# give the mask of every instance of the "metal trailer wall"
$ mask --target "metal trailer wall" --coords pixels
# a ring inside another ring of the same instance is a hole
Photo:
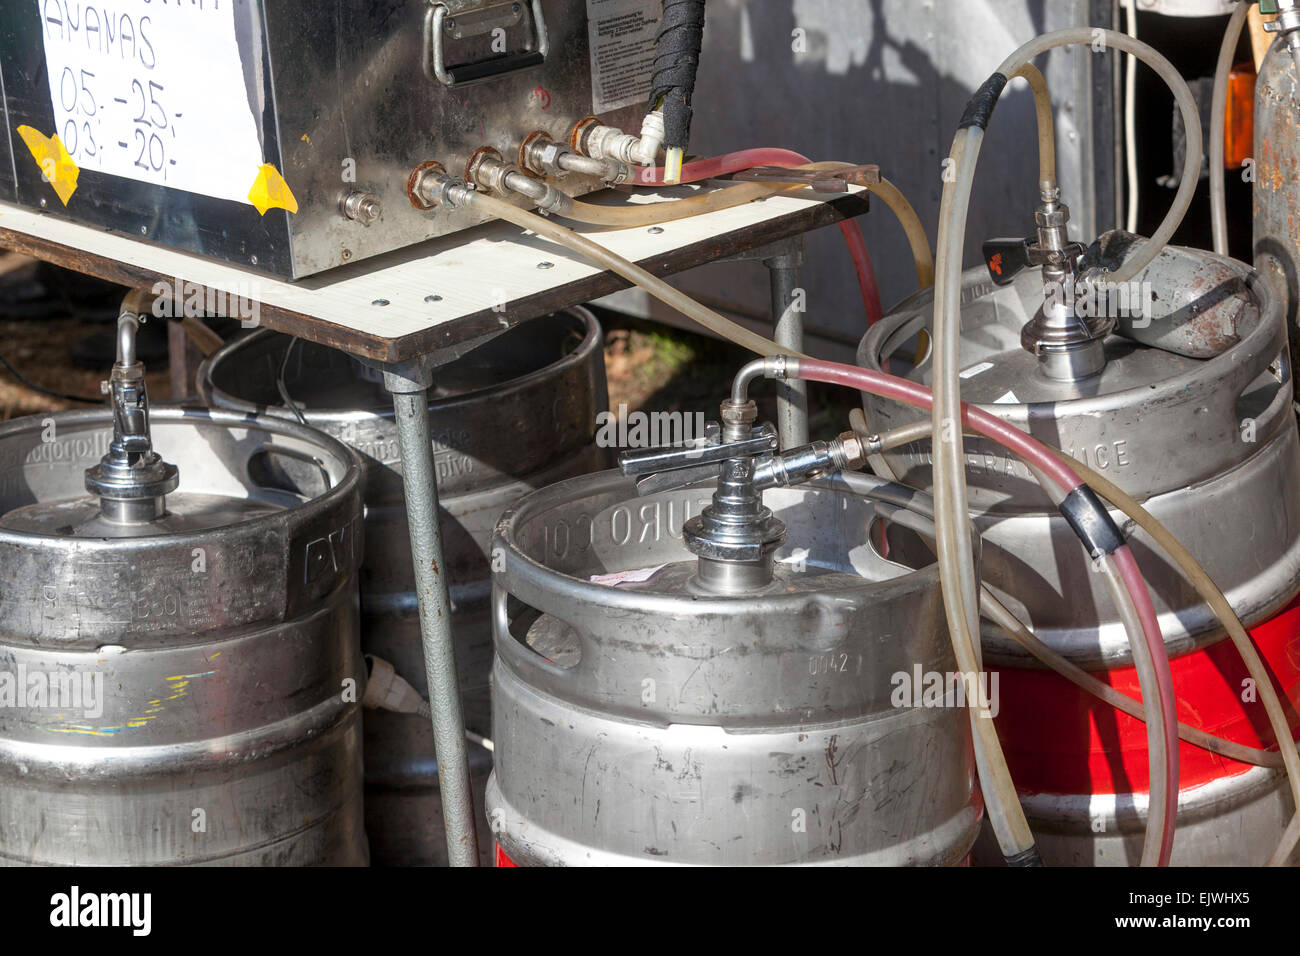
[[[715,0],[709,4],[690,151],[705,156],[756,146],[790,147],[812,158],[876,163],[913,203],[932,238],[938,222],[942,165],[968,97],[1015,48],[1042,32],[1078,25],[1115,23],[1111,0]],[[1120,57],[1075,47],[1040,58],[1054,97],[1060,179],[1074,234],[1091,238],[1115,225],[1115,117],[1112,101]],[[1037,161],[1034,109],[1027,87],[1018,79],[1008,87],[990,127],[969,220],[967,262],[975,261],[985,237],[1029,234],[1036,195]],[[863,326],[863,312],[853,271],[837,230],[827,229],[809,237],[801,285],[807,290],[807,322],[814,349],[850,360]],[[770,328],[767,284],[755,262],[712,265],[689,273],[679,284],[706,302]],[[890,210],[878,200],[861,222],[874,261],[886,310],[916,289],[915,273],[906,241]],[[601,304],[678,324],[687,322],[639,291],[614,295]]]

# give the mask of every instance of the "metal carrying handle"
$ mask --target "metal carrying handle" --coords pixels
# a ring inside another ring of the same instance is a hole
[[[555,608],[542,608],[514,594],[503,582],[494,581],[490,601],[494,649],[500,659],[517,673],[527,675],[527,680],[544,690],[559,692],[578,686],[575,682],[581,680],[581,662],[592,649],[592,637],[585,629],[577,626]],[[527,644],[523,637],[516,637],[512,629],[519,616],[530,611],[554,617],[575,629],[580,644],[579,663],[571,667],[565,667],[551,660]],[[512,599],[522,606],[515,614],[511,614],[509,605]]]
[[[443,38],[448,29],[450,11],[446,3],[434,2],[426,12],[424,23],[424,45],[423,67],[426,76],[450,88],[543,64],[549,51],[549,37],[541,6],[542,0],[532,0],[529,9],[534,30],[536,35],[532,49],[448,68],[445,61]],[[508,8],[513,14],[522,10],[520,2],[496,4]],[[485,20],[476,33],[487,33],[492,27],[492,21]],[[492,9],[486,5],[478,9]],[[519,22],[516,16],[511,22]]]

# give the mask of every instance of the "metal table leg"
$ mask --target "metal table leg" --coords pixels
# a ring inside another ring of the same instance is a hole
[[[792,244],[788,251],[763,260],[763,264],[769,271],[774,329],[774,340],[779,344],[799,351],[803,350],[804,335],[803,318],[806,296],[799,288],[799,269],[803,261],[803,248],[800,242]],[[805,445],[809,440],[807,383],[803,381],[780,382],[777,394],[777,425],[782,449]]]
[[[450,622],[450,606],[438,515],[438,496],[429,424],[427,392],[433,377],[427,367],[385,370],[385,385],[393,398],[399,440],[420,621],[449,861],[452,866],[476,866],[478,853],[467,746]]]

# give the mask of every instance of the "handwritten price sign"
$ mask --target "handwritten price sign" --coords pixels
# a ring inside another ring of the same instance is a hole
[[[263,150],[250,96],[261,97],[260,87],[248,90],[236,36],[236,21],[251,18],[250,5],[242,0],[110,0],[88,3],[77,0],[33,0],[39,6],[56,132],[78,167],[245,204],[263,158]]]

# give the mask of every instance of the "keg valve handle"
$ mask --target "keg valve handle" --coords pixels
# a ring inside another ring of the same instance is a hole
[[[88,491],[100,497],[102,513],[107,520],[124,524],[147,523],[165,514],[165,496],[178,486],[178,471],[175,465],[166,462],[153,450],[149,422],[149,408],[144,367],[137,357],[136,336],[145,316],[137,304],[137,296],[133,293],[125,299],[119,316],[117,358],[108,381],[101,383],[101,390],[111,396],[114,424],[113,439],[108,450],[98,464],[86,470],[85,485]]]
[[[730,441],[723,441],[723,427],[716,422],[708,422],[705,427],[705,435],[697,443],[624,452],[619,457],[619,465],[624,475],[636,478],[638,494],[648,495],[679,488],[698,482],[717,478],[723,461],[736,458],[753,458],[774,452],[778,447],[778,436],[773,426],[766,423],[752,428],[748,436],[738,435]]]

